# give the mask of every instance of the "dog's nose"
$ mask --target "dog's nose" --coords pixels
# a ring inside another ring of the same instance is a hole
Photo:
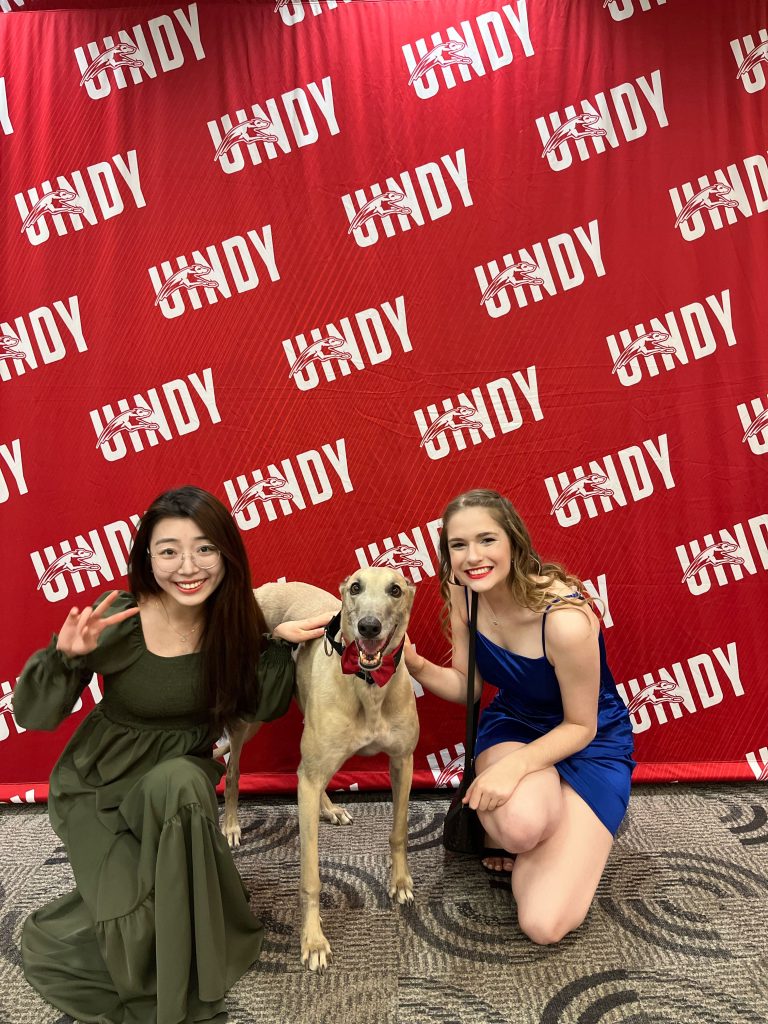
[[[358,629],[361,636],[369,639],[377,637],[380,633],[382,628],[381,623],[378,619],[372,616],[368,616],[358,620]]]

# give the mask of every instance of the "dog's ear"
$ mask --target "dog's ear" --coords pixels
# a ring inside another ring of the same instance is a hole
[[[346,592],[347,587],[349,579],[349,576],[346,576],[341,582],[339,586],[339,592],[343,599]]]

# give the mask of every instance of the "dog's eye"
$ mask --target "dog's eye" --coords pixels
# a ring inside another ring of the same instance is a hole
[[[349,586],[349,591],[351,595],[356,595],[360,594],[362,589],[360,584],[358,582],[354,582]]]
[[[396,598],[402,595],[402,589],[398,584],[393,584],[389,589],[390,595]]]

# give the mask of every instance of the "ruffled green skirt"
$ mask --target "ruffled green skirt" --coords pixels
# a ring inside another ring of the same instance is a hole
[[[187,1024],[226,1021],[224,994],[259,956],[264,928],[249,910],[248,897],[218,823],[218,808],[214,788],[223,768],[205,757],[177,756],[160,761],[136,779],[102,777],[96,788],[91,774],[98,763],[100,773],[110,758],[86,756],[103,754],[104,733],[99,728],[89,737],[81,733],[70,754],[66,750],[51,779],[51,821],[66,845],[78,888],[29,916],[23,928],[22,947],[25,976],[47,1001],[80,1021],[96,1024]]]

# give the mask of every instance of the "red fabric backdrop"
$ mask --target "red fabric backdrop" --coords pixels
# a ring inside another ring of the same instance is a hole
[[[474,486],[498,487],[517,503],[543,555],[564,562],[604,599],[608,654],[635,724],[639,779],[765,778],[768,759],[764,607],[768,544],[768,358],[765,345],[768,183],[765,134],[768,19],[765,3],[691,0],[398,0],[391,2],[202,2],[172,6],[71,5],[64,12],[3,0],[0,100],[2,295],[0,299],[0,506],[3,546],[0,750],[0,797],[19,801],[45,797],[47,773],[64,741],[101,693],[95,679],[68,722],[54,734],[26,734],[14,721],[9,697],[24,659],[57,629],[69,607],[123,582],[132,525],[156,492],[189,481],[209,488],[234,510],[258,580],[302,579],[333,590],[349,571],[380,558],[401,565],[419,585],[411,635],[430,658],[447,656],[437,625],[436,542],[440,510],[451,495]],[[462,752],[463,712],[417,690],[422,732],[414,769],[417,787],[454,784]],[[295,709],[246,749],[244,788],[290,791],[295,784],[300,718]],[[359,759],[339,774],[338,786],[378,787],[387,781],[382,759]]]

